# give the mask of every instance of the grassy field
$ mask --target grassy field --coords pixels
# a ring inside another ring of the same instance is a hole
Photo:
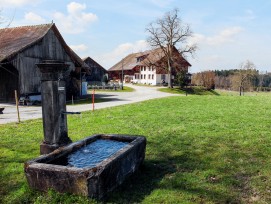
[[[147,101],[139,103],[84,113],[80,116],[68,116],[69,136],[75,141],[96,133],[138,134],[146,136],[147,142],[146,158],[143,166],[136,174],[127,179],[125,183],[108,196],[107,202],[114,203],[271,203],[271,124],[270,120],[271,112],[271,104],[270,95],[252,96],[219,96],[215,94],[200,96],[196,95],[180,96]],[[61,195],[53,191],[43,193],[29,189],[23,171],[23,162],[39,156],[39,145],[43,137],[41,120],[34,120],[16,124],[0,125],[0,203],[95,203],[96,201],[85,198],[67,194]]]

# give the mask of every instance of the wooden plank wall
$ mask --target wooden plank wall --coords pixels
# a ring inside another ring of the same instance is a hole
[[[35,44],[14,56],[11,60],[13,66],[18,70],[18,84],[19,82],[18,90],[21,94],[25,93],[40,92],[40,75],[39,71],[36,66],[36,64],[49,59],[64,61],[65,63],[70,64],[69,70],[65,75],[65,77],[68,77],[71,70],[74,70],[75,68],[74,64],[69,56],[64,49],[52,30],[48,30],[50,31],[45,35],[43,39]],[[6,82],[7,77],[6,73],[1,73],[0,87],[3,89],[0,88],[2,95],[8,95],[10,98],[10,93],[14,92],[14,87],[10,86],[5,88],[5,92],[3,87]]]

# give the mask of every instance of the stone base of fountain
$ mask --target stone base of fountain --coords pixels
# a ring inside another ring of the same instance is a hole
[[[125,179],[139,168],[145,157],[146,141],[145,137],[139,136],[115,135],[95,135],[76,142],[72,143],[67,146],[58,148],[50,154],[44,155],[30,161],[26,162],[24,168],[26,177],[30,187],[43,191],[46,191],[52,189],[62,193],[67,192],[79,195],[87,196],[94,198],[100,199],[104,197],[106,193],[111,191],[122,183]],[[128,142],[125,146],[109,157],[100,162],[93,167],[86,167],[80,168],[69,165],[68,162],[69,155],[79,150],[89,144],[100,139],[107,140],[111,140],[123,142]]]

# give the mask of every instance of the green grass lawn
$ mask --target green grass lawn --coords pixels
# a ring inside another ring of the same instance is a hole
[[[270,96],[227,96],[207,95],[203,96],[194,95],[180,96],[147,101],[139,103],[88,112],[84,112],[81,116],[74,115],[68,117],[69,135],[74,142],[90,135],[98,133],[135,134],[146,136],[147,140],[146,158],[144,164],[138,172],[126,180],[124,184],[108,195],[107,202],[112,203],[271,203],[271,103]],[[67,194],[61,195],[53,191],[43,193],[29,189],[23,171],[24,162],[39,155],[39,145],[43,137],[42,120],[33,120],[16,124],[0,125],[0,203],[95,203],[96,201],[81,197]]]

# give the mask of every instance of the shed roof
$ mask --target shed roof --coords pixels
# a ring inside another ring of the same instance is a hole
[[[82,59],[91,69],[94,65],[95,66],[98,67],[102,69],[106,72],[107,72],[107,70],[94,60],[90,57],[89,56]]]

